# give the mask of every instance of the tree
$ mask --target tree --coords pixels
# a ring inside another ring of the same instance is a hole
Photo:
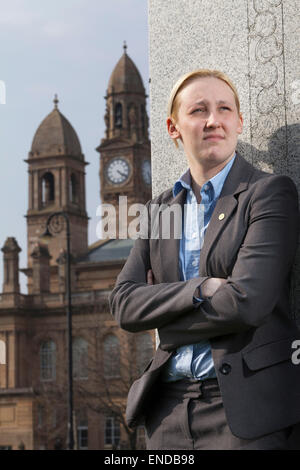
[[[137,429],[130,429],[127,424],[125,419],[126,405],[128,393],[133,382],[141,375],[142,371],[153,355],[154,343],[154,337],[153,332],[142,333],[137,335],[125,332],[115,326],[100,339],[101,344],[98,357],[94,352],[95,346],[89,342],[88,369],[89,381],[85,383],[79,381],[77,385],[79,394],[84,398],[90,409],[97,413],[114,418],[117,423],[119,423],[122,431],[123,441],[116,442],[112,442],[112,445],[116,445],[120,448],[139,449],[145,447],[139,438],[139,433]]]

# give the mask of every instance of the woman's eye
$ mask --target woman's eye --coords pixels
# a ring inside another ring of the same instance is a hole
[[[206,110],[203,108],[198,108],[194,110],[193,113],[198,112],[203,112]]]

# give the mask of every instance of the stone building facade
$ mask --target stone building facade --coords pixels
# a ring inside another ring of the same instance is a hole
[[[58,215],[49,226],[52,236],[47,246],[41,238],[51,213],[63,211],[69,219],[70,228],[73,347],[74,425],[76,448],[93,449],[143,447],[143,429],[139,429],[136,435],[128,434],[123,417],[129,385],[141,371],[152,355],[154,344],[154,332],[131,335],[120,330],[109,313],[108,296],[131,249],[134,241],[126,237],[102,240],[88,246],[88,219],[85,196],[85,160],[77,134],[60,110],[55,96],[53,111],[42,121],[35,134],[27,160],[29,177],[29,199],[27,215],[27,268],[19,268],[19,246],[15,237],[8,237],[2,247],[4,271],[3,289],[0,298],[0,449],[57,449],[66,447],[67,429],[67,382],[66,259],[66,227],[62,218]],[[126,196],[129,204],[146,202],[151,196],[151,163],[145,90],[140,74],[124,47],[124,52],[111,75],[106,96],[106,133],[97,149],[100,154],[100,194],[102,202],[111,204],[119,213],[119,196]],[[28,295],[20,294],[19,270],[27,275]]]

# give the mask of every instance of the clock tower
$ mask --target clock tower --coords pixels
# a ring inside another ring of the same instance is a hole
[[[117,217],[119,213],[119,196],[126,196],[128,207],[135,203],[146,203],[151,197],[151,158],[150,143],[148,133],[148,118],[146,110],[146,95],[141,76],[136,66],[127,53],[127,46],[124,42],[124,52],[114,69],[109,80],[106,96],[106,112],[104,118],[106,127],[105,136],[96,150],[100,153],[100,194],[102,203],[111,204],[115,207]]]
[[[88,244],[88,218],[86,210],[85,189],[85,167],[87,163],[82,152],[79,139],[71,124],[58,108],[58,100],[55,94],[54,109],[46,117],[39,126],[34,136],[30,152],[27,159],[29,176],[29,201],[27,215],[28,267],[32,267],[32,254],[40,240],[40,236],[45,230],[48,217],[54,212],[65,212],[69,216],[71,236],[71,250],[73,255],[79,255],[87,250]],[[51,256],[50,266],[55,265],[62,249],[66,248],[66,226],[61,229],[48,245]]]

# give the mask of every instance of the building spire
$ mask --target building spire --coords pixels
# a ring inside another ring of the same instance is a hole
[[[58,109],[58,105],[59,101],[56,93],[54,96],[54,100],[53,100],[55,107],[55,109]]]
[[[125,55],[127,52],[127,47],[126,40],[124,40],[123,47]]]

